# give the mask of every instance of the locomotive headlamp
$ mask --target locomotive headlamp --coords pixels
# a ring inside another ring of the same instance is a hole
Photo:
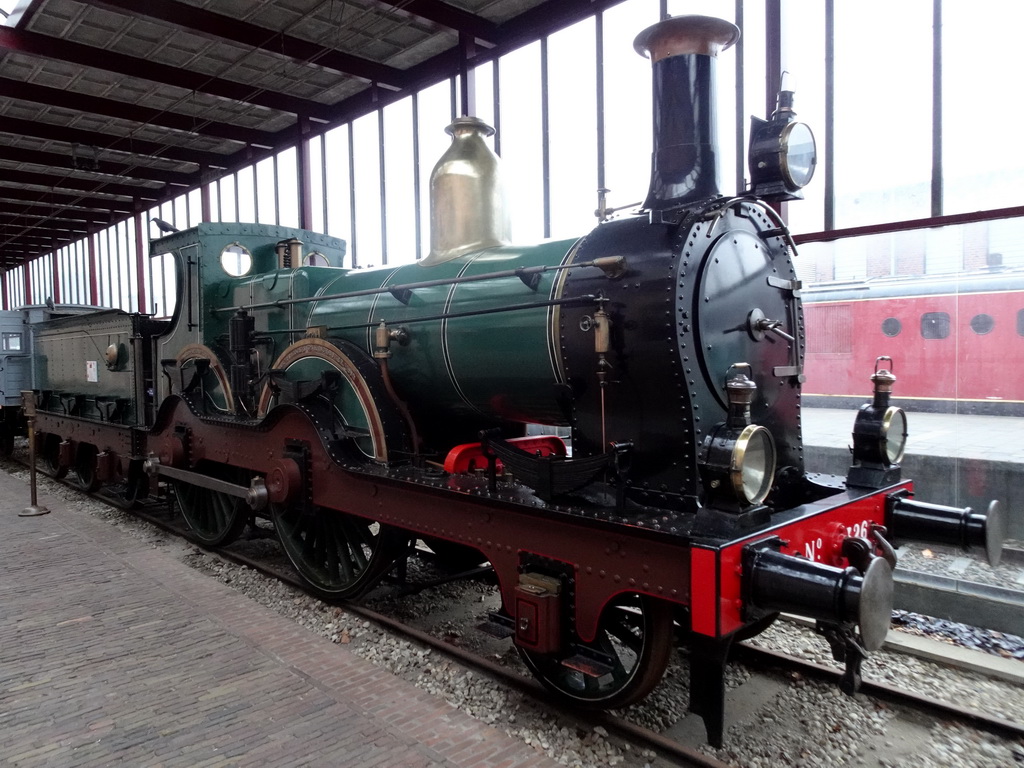
[[[705,443],[705,456],[700,469],[707,494],[706,504],[730,511],[740,511],[762,502],[767,496],[773,482],[776,460],[774,441],[769,431],[764,427],[750,424],[739,431],[723,423],[714,432]]]
[[[743,430],[736,442],[732,452],[730,471],[733,489],[738,498],[749,504],[759,504],[765,499],[772,485],[776,460],[774,441],[769,431],[762,426],[750,425]]]
[[[750,137],[749,166],[753,194],[775,200],[801,199],[800,190],[810,182],[813,176],[817,161],[815,140],[810,129],[806,124],[796,121],[793,109],[793,91],[788,78],[789,73],[783,73],[783,86],[778,98],[778,107],[769,121],[752,116]]]
[[[879,439],[879,447],[885,461],[894,464],[899,463],[903,458],[908,432],[905,412],[901,409],[896,407],[888,407],[883,415]]]
[[[896,376],[887,368],[879,368],[880,364],[886,360],[891,368],[892,360],[888,357],[879,357],[876,361],[875,371],[871,378],[874,386],[873,400],[860,408],[855,421],[853,433],[853,447],[854,463],[848,479],[851,484],[872,487],[879,487],[899,479],[899,463],[904,455],[908,432],[906,414],[902,409],[890,405],[890,399]]]
[[[750,406],[757,389],[756,384],[742,372],[727,381],[726,385],[730,406],[728,420],[716,428],[705,443],[706,449],[701,470],[710,505],[732,510],[760,504],[767,496],[773,483],[776,461],[774,441],[768,429],[750,423]],[[751,369],[747,363],[741,363],[732,367]]]

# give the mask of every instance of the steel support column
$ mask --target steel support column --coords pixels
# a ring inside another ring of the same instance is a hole
[[[51,265],[52,275],[53,293],[52,297],[54,302],[58,304],[62,302],[60,283],[59,269],[58,248],[55,237],[51,252]]]
[[[201,181],[200,185],[201,217],[201,222],[210,222],[212,219],[212,207],[210,189],[210,183],[206,181]],[[204,179],[207,175],[208,169],[201,167],[200,172],[200,180]],[[188,196],[186,192],[186,201],[188,200]]]
[[[89,303],[95,306],[98,305],[98,277],[97,273],[98,269],[95,239],[95,235],[91,233],[87,235],[89,266]]]
[[[378,112],[378,137],[379,141],[378,152],[378,162],[380,205],[381,216],[380,221],[381,243],[381,266],[389,263],[387,227],[387,187],[386,176],[385,143],[384,111],[382,107]]]
[[[766,0],[765,4],[766,22],[766,69],[765,114],[769,116],[774,113],[781,84],[782,66],[782,45],[781,0]],[[775,209],[785,221],[787,217],[788,203],[772,202],[771,207]]]
[[[550,110],[548,80],[548,37],[543,37],[540,42],[541,86],[541,116],[542,126],[541,130],[542,146],[542,194],[543,216],[543,238],[551,238],[551,197],[550,174]]]
[[[493,128],[495,129],[494,140],[494,151],[500,158],[501,154],[501,134],[500,87],[500,59],[496,58],[492,62],[493,109],[494,117],[494,123]]]
[[[353,191],[350,195],[350,235],[351,239],[349,251],[351,255],[351,260],[350,264],[353,269],[357,267],[358,250],[357,229],[355,184],[355,159],[353,122],[347,124],[348,142],[349,177],[350,187]]]
[[[281,224],[280,207],[280,193],[279,164],[279,154],[272,155],[272,180],[274,216],[274,224],[278,226]]]
[[[470,35],[465,33],[460,33],[460,60],[459,64],[460,86],[460,103],[462,116],[476,116],[475,95],[475,70],[470,66],[470,62],[476,55],[476,47],[474,38]]]
[[[411,97],[412,119],[413,167],[414,213],[415,248],[415,259],[420,259],[422,254],[422,222],[421,187],[420,176],[421,170],[419,124],[419,104],[418,93],[413,93]]]
[[[825,86],[824,187],[824,230],[832,230],[836,227],[835,204],[834,143],[835,102],[834,94],[835,72],[835,13],[834,0],[826,0],[825,9]]]
[[[942,69],[942,0],[933,0],[933,73],[932,96],[932,132],[931,203],[931,217],[942,216],[944,207],[943,165],[942,118],[943,105],[942,90],[943,86]]]
[[[742,33],[735,47],[735,86],[736,102],[735,119],[736,137],[735,142],[736,160],[736,171],[735,190],[742,190],[746,188],[746,164],[744,160],[746,156],[746,124],[744,108],[745,102],[744,67],[744,54],[745,48],[744,37]],[[743,0],[735,0],[734,15],[734,22],[742,30],[744,29]]]
[[[138,312],[144,312],[148,309],[145,283],[145,266],[146,262],[144,237],[141,212],[136,212],[133,218],[135,239],[135,249],[137,280],[137,308]]]
[[[297,145],[297,187],[299,198],[299,227],[303,229],[312,230],[312,200],[310,143],[310,122],[307,116],[302,115],[298,116],[300,139]]]
[[[605,108],[604,89],[605,85],[604,72],[604,37],[603,12],[599,12],[594,15],[595,25],[595,62],[596,84],[595,118],[596,140],[597,185],[598,205],[608,191],[606,187],[605,130],[605,121],[604,114]]]
[[[25,304],[30,305],[32,304],[32,291],[31,268],[31,262],[25,262],[23,265],[23,274],[24,300]]]
[[[107,228],[104,233],[106,241],[106,257],[105,261],[106,271],[106,282],[110,306],[119,308],[121,299],[120,272],[120,247],[117,239],[111,240],[112,228]]]

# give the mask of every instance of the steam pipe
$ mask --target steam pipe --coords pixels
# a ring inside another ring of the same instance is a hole
[[[243,310],[253,311],[257,309],[278,308],[305,303],[310,303],[402,292],[434,287],[455,285],[513,277],[517,277],[521,280],[545,273],[590,267],[599,268],[610,279],[617,279],[624,274],[628,266],[625,256],[608,256],[586,262],[519,268],[486,273],[392,285],[339,293],[279,300],[210,309],[211,314],[234,313]]]

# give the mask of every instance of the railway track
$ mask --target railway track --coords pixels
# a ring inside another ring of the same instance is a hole
[[[719,753],[705,746],[702,750],[689,745],[703,743],[702,730],[691,715],[688,727],[649,728],[636,722],[633,710],[627,713],[632,719],[615,714],[559,710],[560,716],[591,729],[601,729],[618,735],[629,748],[625,758],[640,755],[639,761],[623,760],[622,765],[644,765],[645,755],[659,754],[661,760],[677,764],[703,766],[743,765],[730,758],[729,747]],[[551,707],[547,692],[517,665],[497,662],[480,650],[453,643],[451,636],[440,636],[410,622],[363,605],[345,604],[344,612],[374,624],[484,673],[544,708]],[[1024,725],[890,685],[866,680],[862,693],[889,706],[914,710],[937,722],[953,721],[984,731],[1009,742],[1024,742]],[[779,652],[743,643],[736,648],[734,661],[745,668],[745,674],[763,676],[770,680],[802,678],[834,681],[841,674],[838,670]],[[265,530],[252,531],[243,542],[206,553],[205,557],[218,559],[233,566],[250,569],[296,589],[303,588],[282,555],[276,559],[265,557],[275,547],[259,545],[270,536]],[[189,538],[183,522],[171,511],[166,499],[132,511],[135,516],[173,535],[183,537],[195,546],[200,546]],[[401,583],[390,581],[383,589],[386,594],[376,601],[391,603],[390,597],[403,594],[406,600],[421,588],[428,590],[448,580],[428,575],[424,580]],[[116,499],[93,493],[92,499],[116,506]],[[778,686],[769,684],[767,690],[775,690]]]
[[[861,683],[860,693],[896,704],[910,706],[930,713],[936,717],[964,722],[1005,738],[1016,739],[1024,738],[1024,723],[1018,723],[948,702],[944,702],[918,693],[880,682],[865,680]],[[737,662],[767,669],[788,670],[838,683],[842,674],[841,670],[804,660],[783,652],[744,643],[739,643],[732,658]]]

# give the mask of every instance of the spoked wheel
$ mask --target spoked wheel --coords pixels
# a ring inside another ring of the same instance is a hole
[[[558,657],[537,654],[520,647],[519,652],[528,667],[548,689],[579,707],[609,709],[622,707],[641,699],[655,687],[662,677],[672,652],[674,635],[671,604],[636,594],[623,594],[618,596],[604,609],[595,640],[581,645],[587,662],[580,664],[568,659],[569,667]]]
[[[398,531],[369,520],[334,510],[315,506],[307,508],[300,504],[271,504],[271,515],[282,546],[295,568],[321,598],[332,600],[349,599],[359,596],[374,586],[388,570],[405,546],[408,537]]]
[[[100,485],[97,475],[97,460],[98,452],[96,447],[87,443],[79,443],[76,453],[74,467],[80,485],[83,490],[90,493],[96,491]]]
[[[230,543],[241,534],[250,516],[249,506],[241,498],[176,480],[173,484],[177,505],[195,538],[205,546],[215,547]],[[199,469],[209,476],[240,484],[247,481],[237,469],[219,465],[201,465]]]
[[[148,495],[149,489],[149,478],[142,469],[143,461],[136,459],[131,459],[128,464],[128,468],[124,475],[123,487],[121,491],[122,503],[127,507],[131,507]]]
[[[49,475],[57,479],[65,477],[68,471],[68,466],[61,466],[60,459],[60,447],[62,440],[60,436],[52,433],[46,433],[41,443],[41,455],[44,467]]]
[[[408,451],[409,435],[398,407],[387,391],[377,362],[351,343],[336,339],[306,338],[287,347],[272,365],[278,379],[265,385],[256,411],[263,418],[276,408],[296,403],[318,412],[317,426],[344,445],[346,460],[368,465],[389,463]],[[281,544],[296,570],[318,595],[327,600],[353,599],[374,586],[408,545],[409,534],[338,510],[344,507],[344,498],[330,499],[332,509],[300,500],[271,505],[271,514]],[[324,374],[332,371],[338,374],[330,385]],[[282,378],[291,384],[285,387]]]

